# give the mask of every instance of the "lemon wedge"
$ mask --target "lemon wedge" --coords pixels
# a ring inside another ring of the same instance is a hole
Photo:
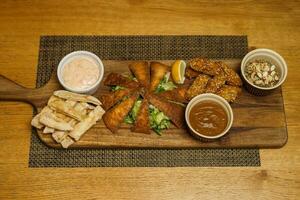
[[[181,60],[177,60],[173,63],[172,68],[172,77],[175,83],[179,84],[183,84],[185,79],[185,73],[186,65],[185,61]]]

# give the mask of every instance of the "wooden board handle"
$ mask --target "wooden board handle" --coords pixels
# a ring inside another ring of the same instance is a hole
[[[36,89],[32,89],[26,88],[5,77],[2,75],[0,75],[0,100],[9,101],[20,101],[27,102],[31,104],[33,104],[33,100],[36,99],[37,93],[38,95],[38,90]]]

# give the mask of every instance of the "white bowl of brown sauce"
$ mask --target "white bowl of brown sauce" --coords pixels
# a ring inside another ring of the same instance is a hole
[[[193,98],[189,103],[186,108],[185,114],[185,118],[191,134],[195,137],[199,139],[206,139],[211,140],[219,138],[223,136],[228,132],[232,125],[233,121],[233,114],[232,109],[228,102],[223,98],[217,95],[209,93],[201,94]]]

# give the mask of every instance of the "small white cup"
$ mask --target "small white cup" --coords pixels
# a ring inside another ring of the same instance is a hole
[[[60,62],[57,69],[57,76],[60,83],[66,90],[77,93],[87,94],[91,94],[95,93],[100,85],[102,78],[103,80],[104,71],[104,67],[102,62],[98,56],[93,53],[86,51],[74,51],[74,52],[67,54]],[[99,77],[97,81],[91,86],[89,88],[83,89],[78,89],[72,88],[68,86],[65,84],[63,79],[62,76],[63,69],[66,64],[72,60],[77,57],[81,57],[82,56],[88,57],[94,60],[99,68]]]
[[[276,52],[272,50],[268,49],[260,48],[249,52],[243,59],[241,65],[241,73],[244,80],[246,84],[245,85],[246,89],[251,93],[258,96],[263,96],[269,94],[274,90],[283,84],[287,76],[288,70],[287,65],[285,61],[282,56],[281,56]],[[249,81],[245,75],[245,68],[248,63],[258,59],[263,59],[268,61],[276,65],[278,68],[280,75],[280,76],[279,80],[277,84],[271,87],[261,87],[254,84]]]
[[[198,139],[202,139],[204,138],[208,140],[216,139],[221,137],[225,135],[228,132],[232,125],[233,121],[233,112],[231,107],[227,101],[223,98],[217,95],[210,93],[204,93],[206,94],[202,94],[198,95],[191,100],[188,104],[185,111],[185,118],[189,129],[191,134]],[[190,122],[189,117],[192,107],[193,107],[198,103],[204,101],[212,101],[218,104],[223,107],[227,115],[228,120],[226,128],[219,134],[214,136],[210,136],[202,134],[198,132],[191,126]]]

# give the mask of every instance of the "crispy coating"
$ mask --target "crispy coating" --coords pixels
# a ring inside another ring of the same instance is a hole
[[[187,67],[185,72],[185,76],[189,79],[193,79],[197,77],[200,73],[200,72],[194,70],[190,67]]]
[[[186,94],[188,90],[189,85],[181,85],[183,86],[178,86],[178,87],[172,90],[162,92],[157,95],[164,97],[168,100],[177,102],[182,103],[188,103],[188,100],[186,98]]]
[[[222,74],[218,75],[217,75],[210,79],[207,84],[206,88],[206,92],[209,93],[214,93],[218,91],[224,84],[225,86],[226,76]]]
[[[143,99],[140,109],[139,109],[135,123],[131,130],[134,132],[150,134],[150,128],[149,111],[149,104],[147,99]]]
[[[222,68],[224,73],[225,73],[226,77],[226,84],[234,86],[242,86],[242,81],[238,74],[230,67],[223,62],[217,62],[220,67]]]
[[[151,72],[151,76],[150,89],[149,87],[150,92],[151,92],[155,91],[160,82],[163,78],[164,76],[167,72],[169,67],[167,65],[157,62],[151,62],[150,64]]]
[[[137,79],[141,86],[146,87],[148,87],[150,83],[150,67],[148,66],[148,62],[144,61],[139,61],[141,62],[135,62],[129,65],[129,68],[134,75]]]
[[[137,88],[139,86],[138,82],[135,81],[121,75],[117,73],[110,73],[106,78],[104,81],[104,85],[109,86],[120,86],[128,88]]]
[[[186,98],[189,100],[196,96],[205,92],[206,88],[206,86],[210,78],[209,76],[202,74],[200,74],[194,81],[192,85],[189,88],[186,93]]]
[[[234,102],[239,94],[241,93],[241,88],[234,86],[225,85],[215,94],[219,95],[225,99],[229,102]]]
[[[102,103],[102,107],[106,110],[107,110],[123,99],[125,97],[130,95],[130,93],[135,89],[129,89],[125,88],[125,89],[118,90],[113,92],[114,93],[108,93],[100,95],[100,97],[99,98]]]
[[[219,65],[218,63],[208,59],[202,58],[195,58],[190,61],[190,65],[193,70],[204,73],[204,74],[213,76],[222,73],[222,69]]]
[[[106,126],[111,132],[116,133],[120,125],[124,120],[124,119],[132,108],[134,104],[138,97],[138,93],[136,93],[134,94],[128,98],[112,108],[106,112],[103,116],[103,120]]]
[[[175,103],[172,103],[167,100],[166,99],[153,94],[149,94],[148,97],[150,103],[156,107],[161,111],[168,117],[169,117],[176,127],[180,128],[184,128],[185,126],[185,119],[184,115],[185,111],[185,107],[182,106]]]

